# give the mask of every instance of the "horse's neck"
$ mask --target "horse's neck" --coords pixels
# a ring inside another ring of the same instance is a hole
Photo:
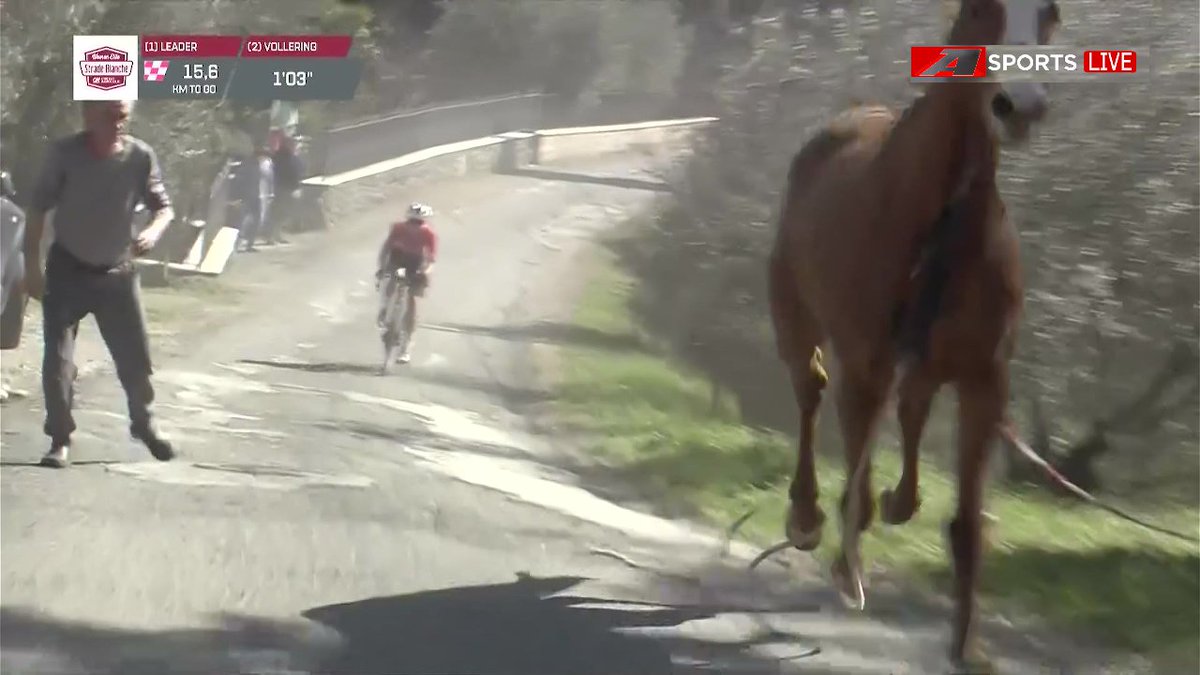
[[[902,212],[913,220],[907,225],[919,233],[931,225],[939,212],[959,191],[967,187],[966,182],[989,181],[994,179],[995,165],[994,140],[988,127],[980,97],[965,88],[973,85],[949,83],[935,85],[905,111],[879,157],[881,170],[890,188],[890,196],[904,207]]]

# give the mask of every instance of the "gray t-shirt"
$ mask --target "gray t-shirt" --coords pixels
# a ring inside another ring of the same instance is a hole
[[[126,261],[132,256],[132,244],[137,234],[134,225],[134,210],[139,201],[152,211],[157,211],[170,205],[155,153],[147,143],[126,135],[123,149],[111,156],[100,159],[88,147],[86,134],[82,132],[59,140],[51,145],[32,196],[31,211],[44,213],[56,208],[54,217],[55,243],[83,262],[110,268]]]

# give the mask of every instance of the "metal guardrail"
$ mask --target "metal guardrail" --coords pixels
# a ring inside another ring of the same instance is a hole
[[[568,102],[549,94],[526,93],[486,99],[460,102],[398,112],[333,128],[314,139],[306,164],[309,176],[341,173],[430,147],[514,131],[553,127],[611,124],[661,118],[673,102],[669,97],[644,94],[613,94],[602,96],[590,105]]]

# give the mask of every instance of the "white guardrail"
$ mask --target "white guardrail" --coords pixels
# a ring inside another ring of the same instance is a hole
[[[390,171],[421,163],[432,159],[515,141],[529,141],[536,144],[540,138],[549,138],[582,135],[624,133],[647,130],[703,125],[718,121],[718,117],[696,117],[679,119],[657,120],[621,124],[547,129],[531,131],[512,131],[494,135],[436,146],[408,153],[391,159],[331,175],[311,177],[302,181],[303,185],[319,188],[332,188]]]

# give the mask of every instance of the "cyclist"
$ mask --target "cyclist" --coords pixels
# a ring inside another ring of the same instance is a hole
[[[416,324],[416,299],[422,296],[429,283],[429,275],[436,257],[437,247],[437,237],[429,222],[432,212],[430,207],[417,201],[409,206],[404,220],[393,224],[380,250],[376,286],[381,292],[377,322],[382,328],[391,284],[379,283],[402,267],[411,286],[403,325],[405,339],[399,361],[406,364],[410,359],[410,348]]]

